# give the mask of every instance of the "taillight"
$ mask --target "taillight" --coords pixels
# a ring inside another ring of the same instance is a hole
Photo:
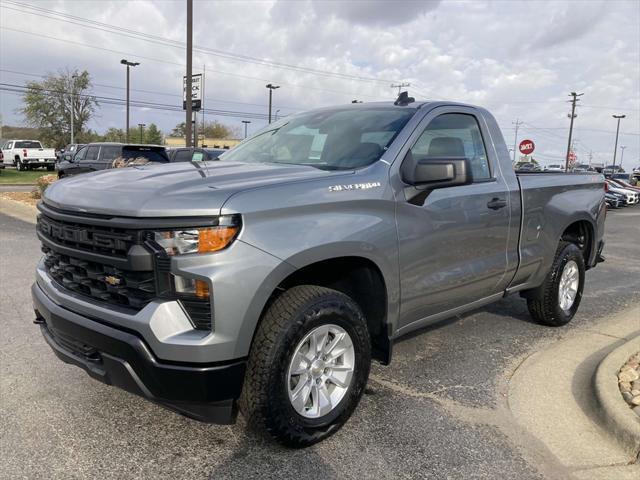
[[[23,158],[26,157],[27,157],[27,149],[23,149]]]
[[[609,188],[607,183],[605,181],[604,184],[604,191],[607,192],[608,192]]]
[[[4,158],[4,156],[1,150],[0,153],[0,160],[3,160]]]

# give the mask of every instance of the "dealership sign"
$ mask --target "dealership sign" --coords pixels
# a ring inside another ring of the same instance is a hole
[[[535,145],[533,141],[528,139],[524,139],[519,145],[519,151],[524,155],[529,155],[533,153],[535,148]]]
[[[203,89],[202,74],[191,75],[191,90],[192,110],[200,110],[202,105],[202,95]],[[186,109],[186,89],[187,79],[185,75],[183,78],[183,109]]]

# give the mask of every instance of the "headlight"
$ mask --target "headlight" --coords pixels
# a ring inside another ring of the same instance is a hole
[[[221,217],[220,225],[212,227],[190,228],[186,228],[175,230],[153,232],[153,238],[155,242],[163,248],[168,255],[178,255],[192,253],[205,253],[218,251],[224,249],[233,242],[240,229],[239,225],[229,217]]]

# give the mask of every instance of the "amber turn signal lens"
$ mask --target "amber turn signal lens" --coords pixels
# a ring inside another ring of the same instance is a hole
[[[210,292],[208,284],[204,281],[202,280],[196,280],[195,283],[195,293],[196,297],[201,298],[207,298],[210,296]]]
[[[205,229],[200,229],[199,232],[198,253],[214,252],[225,248],[234,238],[238,231],[238,227],[232,226],[220,226],[222,227],[217,227]]]

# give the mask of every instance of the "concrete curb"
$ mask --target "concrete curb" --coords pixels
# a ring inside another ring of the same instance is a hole
[[[617,374],[622,365],[634,354],[640,350],[640,333],[637,333],[634,337],[608,354],[599,365],[593,378],[593,382],[598,410],[603,426],[611,432],[626,451],[635,457],[640,453],[640,417],[633,412],[624,400],[619,390]]]
[[[16,186],[21,187],[30,186],[34,186],[35,188],[36,184],[34,183],[0,183],[0,186],[5,187],[12,187]]]

